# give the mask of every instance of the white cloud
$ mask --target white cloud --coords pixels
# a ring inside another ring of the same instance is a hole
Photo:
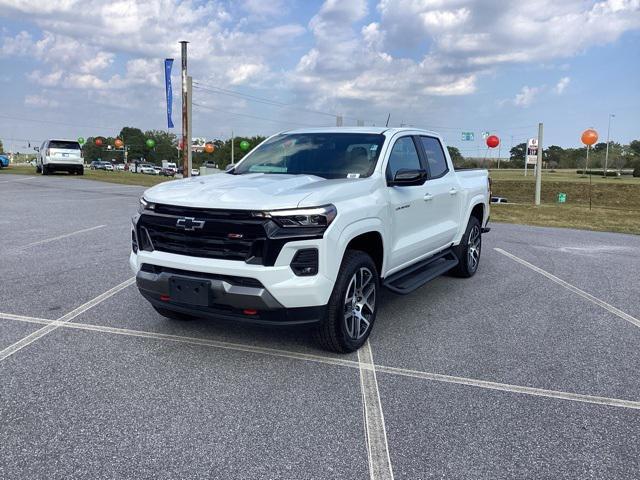
[[[558,82],[554,88],[554,92],[559,95],[563,94],[570,82],[570,77],[562,77]]]
[[[520,107],[526,107],[530,106],[533,102],[536,96],[540,93],[541,89],[540,87],[535,87],[523,86],[521,90],[515,97],[513,100],[513,105]]]
[[[59,102],[52,98],[41,95],[27,95],[24,101],[25,105],[33,107],[42,108],[51,108],[59,106]]]

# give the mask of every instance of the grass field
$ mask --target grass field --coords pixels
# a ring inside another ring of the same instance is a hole
[[[524,177],[522,170],[492,170],[490,174],[493,181],[493,194],[507,198],[510,204],[502,205],[493,205],[491,215],[492,221],[524,224],[640,234],[640,178],[626,177],[619,179],[611,177],[604,179],[599,176],[592,176],[590,187],[588,178],[583,178],[573,170],[559,170],[554,173],[543,172],[541,197],[543,205],[537,207],[533,206],[535,183],[534,175]],[[84,177],[74,177],[114,183],[148,186],[152,186],[170,179],[166,177],[120,172],[92,171],[86,168]],[[0,170],[0,173],[12,173],[30,175],[36,175],[34,167],[11,167]],[[559,192],[567,194],[567,204],[557,204],[556,199]],[[589,192],[591,192],[592,210],[589,210]]]
[[[128,172],[110,172],[102,170],[91,170],[86,167],[83,176],[72,176],[70,177],[122,184],[148,186],[152,186],[165,181],[173,179],[169,177],[141,174],[137,174]],[[32,175],[40,175],[36,172],[35,167],[27,166],[13,166],[0,170],[0,174],[5,173]],[[67,176],[67,173],[55,173],[60,176]]]

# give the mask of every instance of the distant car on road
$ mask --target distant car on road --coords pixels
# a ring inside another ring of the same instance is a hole
[[[494,196],[492,197],[491,198],[491,202],[492,204],[501,203],[508,203],[508,202],[507,198],[503,197]]]
[[[55,171],[61,170],[80,175],[84,174],[83,154],[79,143],[74,140],[52,140],[45,140],[40,147],[36,147],[38,154],[36,168],[36,172],[46,175]]]
[[[199,169],[193,168],[191,171],[191,176],[199,176],[200,174],[200,173]]]
[[[8,167],[10,162],[8,157],[4,155],[0,155],[0,168],[4,168]]]
[[[141,164],[139,165],[138,166],[138,172],[144,174],[148,174],[155,175],[156,173],[154,166],[150,164]]]
[[[165,176],[172,177],[175,175],[176,171],[176,170],[170,167],[163,167],[159,173],[160,175]]]
[[[106,161],[95,161],[91,162],[90,167],[93,170],[98,170],[113,171],[114,167],[110,162]]]
[[[115,169],[115,170],[120,171],[125,171],[125,165],[123,164],[116,164]]]

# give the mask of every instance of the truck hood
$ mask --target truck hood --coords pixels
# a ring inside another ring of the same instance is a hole
[[[150,202],[201,208],[248,210],[265,210],[295,208],[301,206],[317,206],[334,202],[346,196],[360,195],[371,187],[369,179],[342,179],[330,180],[311,175],[265,174],[261,173],[237,175],[222,173],[162,183],[146,191],[143,196]],[[353,184],[349,189],[341,188],[346,183]]]
[[[259,210],[297,207],[300,201],[311,193],[303,187],[325,180],[319,177],[304,175],[267,175],[262,173],[238,175],[222,173],[162,183],[146,191],[144,197],[150,202],[204,208],[243,209]]]

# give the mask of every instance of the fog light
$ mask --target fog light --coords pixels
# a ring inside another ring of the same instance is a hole
[[[318,274],[318,250],[314,247],[309,249],[301,249],[297,251],[290,265],[291,268],[297,276],[312,276]]]

